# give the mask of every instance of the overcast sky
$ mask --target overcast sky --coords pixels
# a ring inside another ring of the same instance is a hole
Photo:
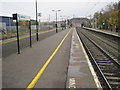
[[[38,1],[38,12],[42,13],[42,17],[40,17],[41,20],[48,21],[49,16],[50,14],[50,19],[53,20],[55,19],[55,12],[52,12],[52,10],[61,10],[58,14],[58,18],[60,21],[61,17],[59,16],[64,16],[64,18],[81,17],[89,17],[87,16],[92,15],[96,12],[99,11],[107,5],[114,2],[118,2],[118,0],[38,0],[36,1]],[[35,19],[35,2],[36,0],[9,0],[7,1],[8,0],[4,0],[0,1],[0,7],[1,5],[0,10],[0,15],[8,16],[12,16],[12,13],[17,13],[29,16],[33,19]]]

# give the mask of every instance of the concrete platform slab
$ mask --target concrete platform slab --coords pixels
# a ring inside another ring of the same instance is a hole
[[[101,88],[101,86],[97,78],[95,79],[92,73],[91,74],[91,70],[90,67],[91,67],[88,63],[91,63],[89,62],[88,62],[88,58],[86,54],[84,49],[83,48],[82,43],[81,43],[79,38],[78,37],[76,30],[74,29],[72,36],[71,50],[70,57],[69,65],[68,70],[68,74],[66,88]],[[93,73],[93,70],[92,71]]]
[[[4,58],[4,59],[2,62],[2,87],[5,88],[26,88],[32,80],[36,75],[41,68],[42,68],[46,61],[51,55],[62,40],[65,36],[70,30],[71,29],[67,29],[55,34],[51,36],[50,37],[40,41],[36,43],[30,48],[28,47],[22,50],[21,54],[16,54],[18,53],[13,54],[8,57]],[[48,72],[43,74],[43,80],[40,80],[37,84],[35,88],[46,88],[46,87],[51,88],[59,88],[57,87],[63,88],[65,87],[67,71],[67,68],[69,60],[69,54],[71,38],[71,34],[69,34],[69,35],[66,39],[62,46],[56,55],[50,63],[50,67],[49,65],[46,70]],[[53,73],[49,73],[54,69]],[[47,77],[47,83],[46,80],[46,75]],[[61,72],[57,73],[59,69],[59,71]],[[42,85],[41,83],[38,83],[42,81]],[[50,78],[53,77],[54,79]],[[51,80],[53,81],[48,81]],[[44,85],[45,87],[43,87]]]

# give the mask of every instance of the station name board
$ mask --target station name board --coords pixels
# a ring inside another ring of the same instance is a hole
[[[14,20],[18,19],[16,20],[21,21],[30,20],[30,16],[27,16],[19,14],[13,14],[13,20]]]

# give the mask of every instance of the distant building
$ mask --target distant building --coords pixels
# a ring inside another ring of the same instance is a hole
[[[15,26],[15,22],[14,24],[13,19],[14,18],[5,16],[0,16],[0,20],[1,18],[0,22],[5,23],[6,23],[6,26]]]
[[[13,22],[13,18],[12,17],[4,16],[0,16],[0,32],[1,32],[5,33],[9,31],[16,30],[16,24],[17,23]],[[49,24],[44,24],[44,22],[38,22],[39,24],[39,28],[38,26],[39,29],[46,28],[53,28],[54,26],[54,24],[53,23]],[[36,20],[31,19],[31,29],[34,30],[36,29]],[[18,28],[20,29],[22,29],[20,28],[25,29],[29,27],[27,25],[26,27],[21,25],[22,22],[19,22],[19,24]],[[59,24],[58,22],[58,26],[61,26]],[[45,23],[46,23],[46,22],[45,21]],[[47,23],[48,23],[48,22],[47,21]]]
[[[15,29],[16,23],[14,23],[12,17],[2,16],[0,16],[0,31],[4,31],[2,30],[7,31],[13,29]]]
[[[72,20],[71,18],[72,25],[76,27],[76,26],[80,27],[85,26],[89,26],[89,19],[85,18],[73,18]]]

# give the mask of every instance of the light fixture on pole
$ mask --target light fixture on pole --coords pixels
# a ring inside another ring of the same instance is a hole
[[[60,10],[53,10],[51,11],[56,12],[56,25],[55,23],[56,29],[56,34],[57,32],[57,12],[62,11]]]

